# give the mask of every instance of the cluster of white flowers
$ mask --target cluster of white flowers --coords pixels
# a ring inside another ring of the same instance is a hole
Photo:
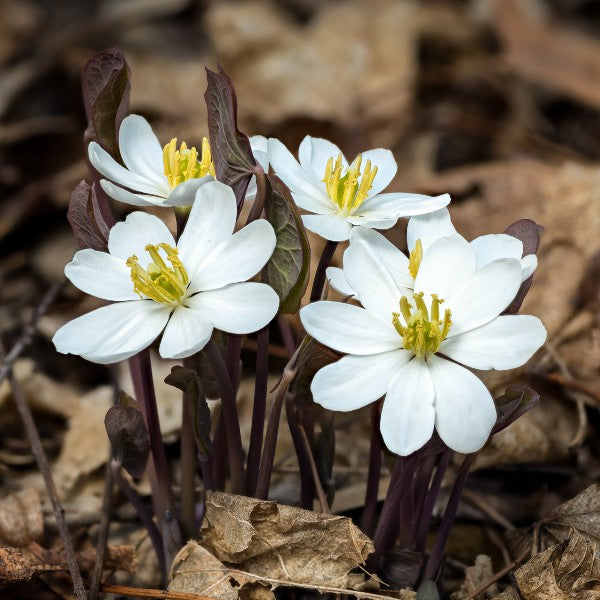
[[[250,141],[256,158],[266,171],[270,166],[289,188],[298,206],[311,214],[302,215],[306,228],[333,242],[349,240],[341,269],[330,267],[326,274],[332,286],[354,303],[322,301],[305,306],[299,314],[308,335],[346,356],[317,372],[311,387],[315,401],[331,410],[350,411],[384,397],[380,429],[388,449],[405,456],[424,446],[435,428],[448,447],[461,452],[475,452],[485,443],[496,420],[495,404],[483,383],[469,369],[510,369],[524,364],[545,340],[545,328],[535,316],[501,315],[538,264],[534,255],[524,256],[522,242],[508,235],[487,235],[468,242],[454,230],[446,205],[451,201],[447,194],[435,197],[403,193],[382,193],[394,177],[398,168],[390,150],[376,149],[359,154],[350,164],[338,147],[328,141],[307,136],[300,145],[298,162],[280,141],[257,136]],[[66,276],[81,290],[112,303],[65,324],[53,338],[59,352],[77,354],[101,364],[127,359],[151,344],[164,329],[159,351],[164,358],[185,358],[203,349],[215,328],[238,335],[253,332],[267,325],[277,313],[280,299],[269,285],[248,281],[266,265],[277,243],[272,226],[265,220],[256,220],[235,232],[237,213],[233,190],[216,180],[209,142],[205,139],[200,152],[174,139],[162,147],[144,118],[133,114],[123,120],[119,133],[120,164],[96,143],[89,144],[89,161],[103,177],[101,187],[115,200],[139,206],[192,206],[186,226],[177,242],[161,219],[143,212],[134,212],[110,231],[107,253],[89,249],[79,251],[65,269]],[[389,229],[402,217],[410,217],[407,233],[410,256],[406,256],[375,229]],[[256,185],[250,184],[247,199],[256,195]]]

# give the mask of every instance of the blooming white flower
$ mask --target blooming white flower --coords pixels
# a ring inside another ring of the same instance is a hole
[[[410,251],[411,261],[381,234],[375,231],[362,228],[353,229],[350,235],[350,245],[362,242],[367,243],[391,272],[400,278],[403,287],[413,289],[417,265],[424,252],[437,240],[454,235],[459,235],[453,225],[447,207],[430,213],[413,217],[409,221],[407,231],[407,245]],[[469,243],[475,252],[477,269],[493,261],[503,258],[511,258],[519,260],[522,269],[521,280],[524,281],[532,275],[537,267],[537,258],[535,254],[523,255],[523,244],[518,238],[505,234],[488,234],[476,238]],[[326,273],[329,283],[336,291],[345,296],[355,296],[354,292],[345,279],[343,269],[336,267],[328,267]]]
[[[138,206],[156,205],[161,206],[189,206],[193,203],[196,192],[201,186],[215,179],[215,171],[208,139],[204,137],[200,153],[195,147],[188,148],[184,141],[177,148],[177,137],[173,139],[161,149],[158,139],[145,119],[138,115],[133,114],[124,118],[119,128],[119,150],[125,167],[120,164],[96,142],[91,142],[88,147],[88,155],[91,163],[100,174],[107,178],[100,181],[100,185],[109,196],[119,201]],[[260,158],[264,159],[266,140],[263,136],[256,136],[250,140],[252,148],[256,144]]]
[[[199,188],[185,228],[177,244],[164,223],[156,217],[142,212],[134,212],[110,230],[107,253],[88,249],[79,251],[65,269],[66,276],[82,291],[115,303],[95,310],[68,323],[58,330],[53,339],[58,352],[77,354],[97,363],[110,363],[129,358],[150,344],[164,330],[159,350],[163,358],[182,358],[200,351],[210,338],[214,327],[229,333],[244,334],[263,328],[275,315],[279,305],[278,295],[267,284],[245,281],[259,272],[272,254],[276,240],[272,226],[265,220],[257,220],[233,234],[237,216],[236,202],[232,189],[219,182],[211,182]]]
[[[470,371],[457,363],[476,369],[510,369],[524,364],[545,341],[546,331],[538,318],[524,315],[500,315],[514,298],[521,284],[523,268],[517,258],[499,258],[480,266],[475,248],[459,235],[440,238],[427,246],[420,258],[397,260],[398,251],[392,253],[389,242],[375,246],[362,241],[353,241],[343,257],[343,274],[346,283],[364,307],[337,302],[317,302],[303,308],[299,314],[306,331],[320,342],[348,355],[316,372],[311,388],[315,401],[329,409],[345,411],[356,409],[385,396],[381,418],[381,433],[388,448],[399,455],[408,455],[422,447],[431,437],[434,427],[444,442],[455,451],[469,453],[478,450],[485,443],[496,420],[495,405],[485,385]]]
[[[291,191],[297,206],[313,214],[302,216],[305,227],[330,241],[346,241],[353,227],[358,226],[379,229],[387,229],[393,226],[399,218],[427,213],[446,206],[450,201],[449,194],[433,197],[418,194],[398,193],[381,193],[389,184],[397,172],[397,165],[390,150],[375,149],[359,154],[350,165],[339,148],[327,140],[306,136],[299,146],[299,162],[279,140],[272,138],[268,139],[268,153],[271,166]]]

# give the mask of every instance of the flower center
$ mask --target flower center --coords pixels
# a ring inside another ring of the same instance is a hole
[[[134,291],[141,296],[143,295],[157,302],[170,303],[180,302],[185,293],[189,279],[188,275],[178,255],[178,250],[164,243],[156,245],[149,244],[144,248],[152,256],[152,261],[145,270],[139,265],[137,256],[133,255],[125,262],[131,270],[131,276],[134,286]],[[168,266],[158,252],[161,248],[172,266]]]
[[[411,276],[414,280],[416,278],[421,261],[423,257],[423,250],[421,240],[417,238],[414,249],[410,252],[409,259],[409,264],[408,268]]]
[[[328,159],[323,180],[326,185],[326,191],[333,204],[337,207],[344,216],[348,216],[363,203],[366,198],[378,170],[377,166],[371,167],[371,161],[367,160],[364,170],[361,176],[361,168],[362,156],[359,154],[351,165],[345,169],[346,173],[342,175],[343,166],[341,152],[334,163],[333,156]]]
[[[409,302],[407,297],[403,296],[400,301],[400,312],[393,312],[392,321],[394,326],[403,339],[404,348],[414,352],[416,356],[421,357],[429,352],[436,353],[443,340],[447,337],[451,324],[451,310],[447,308],[441,321],[439,308],[443,300],[438,299],[437,294],[432,294],[431,308],[429,312],[423,298],[423,292],[413,294],[414,308]],[[402,314],[406,323],[404,326],[400,321],[400,313]]]
[[[212,159],[209,140],[204,136],[202,143],[201,161],[198,161],[198,150],[194,147],[188,148],[185,142],[182,142],[179,149],[177,149],[177,138],[173,138],[163,149],[163,156],[164,172],[172,189],[182,183],[191,179],[203,177],[207,175],[211,175],[215,178],[215,171]]]

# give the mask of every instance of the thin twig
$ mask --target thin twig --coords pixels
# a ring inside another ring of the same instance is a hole
[[[516,529],[516,526],[513,524],[482,497],[478,494],[469,490],[465,489],[462,496],[464,499],[482,512],[494,522],[507,530]]]
[[[66,282],[64,279],[63,281],[55,283],[48,290],[35,310],[29,323],[23,329],[21,334],[9,352],[4,357],[2,367],[0,370],[0,383],[7,377],[14,363],[17,359],[31,342],[36,332],[38,322],[48,309],[62,289]]]
[[[544,376],[545,380],[551,381],[560,385],[582,393],[591,398],[600,405],[600,393],[580,381],[565,376],[559,373],[550,373]]]
[[[46,458],[33,417],[26,399],[20,386],[9,368],[8,379],[12,388],[14,400],[30,441],[33,454],[44,479],[45,485],[52,504],[58,529],[65,551],[67,562],[73,583],[74,592],[78,600],[86,600],[86,593],[70,536],[65,520],[64,513],[57,490],[54,483],[49,465]]]
[[[327,514],[331,514],[331,511],[319,477],[317,468],[309,440],[301,423],[298,423],[299,432],[303,442],[308,460],[309,462],[315,488],[320,505],[321,513]]]

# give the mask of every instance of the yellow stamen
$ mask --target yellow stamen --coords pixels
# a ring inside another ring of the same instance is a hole
[[[207,175],[216,176],[211,154],[210,144],[206,136],[202,142],[202,151],[201,160],[198,162],[198,152],[195,147],[189,148],[185,142],[181,143],[179,150],[177,148],[177,138],[173,138],[163,149],[163,158],[164,172],[172,189],[183,182],[191,179],[203,177]]]
[[[333,157],[329,158],[326,165],[323,181],[326,185],[326,191],[333,204],[337,207],[344,216],[352,214],[365,200],[379,168],[371,166],[371,161],[368,159],[361,177],[361,171],[362,155],[358,155],[353,163],[346,169],[346,173],[342,176],[343,165],[341,152],[334,162]]]
[[[420,239],[418,239],[415,244],[415,248],[410,252],[409,261],[409,271],[411,276],[415,279],[417,275],[419,267],[423,257],[423,249],[422,244]]]
[[[144,248],[150,254],[152,261],[145,270],[139,265],[137,256],[133,255],[129,257],[126,263],[131,270],[131,276],[134,286],[134,291],[142,297],[146,297],[158,302],[167,303],[181,303],[181,299],[185,294],[189,280],[188,275],[178,255],[178,250],[164,243],[156,245],[148,245]],[[171,266],[168,266],[158,251],[162,250]]]
[[[392,312],[392,323],[399,334],[403,339],[404,348],[414,352],[416,356],[421,357],[430,352],[434,353],[438,351],[443,341],[447,337],[452,323],[450,309],[445,309],[443,321],[440,321],[439,305],[444,301],[439,299],[437,295],[432,294],[431,306],[429,311],[423,299],[423,292],[413,294],[414,305],[412,308],[407,297],[403,296],[400,301],[400,312]],[[400,317],[401,313],[404,318],[405,324],[401,322]]]

